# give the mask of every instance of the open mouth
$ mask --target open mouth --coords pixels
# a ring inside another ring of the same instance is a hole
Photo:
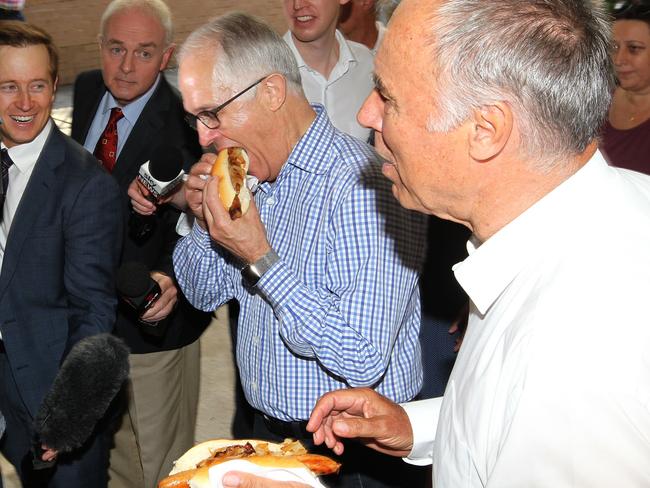
[[[13,115],[12,114],[11,119],[18,123],[23,124],[24,124],[32,122],[35,116],[34,115],[26,116],[21,116]]]
[[[295,18],[300,22],[306,22],[310,21],[314,19],[314,16],[306,15],[302,16],[299,16]]]

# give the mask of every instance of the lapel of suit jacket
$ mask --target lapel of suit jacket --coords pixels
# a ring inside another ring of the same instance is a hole
[[[75,96],[75,104],[81,103],[84,105],[77,110],[74,110],[78,107],[73,107],[74,118],[80,117],[80,121],[73,120],[72,137],[83,146],[101,101],[106,91],[100,71],[95,75],[89,79],[89,84],[86,96],[81,95]],[[79,87],[85,92],[87,87]],[[93,98],[93,94],[97,95]]]
[[[161,137],[170,105],[170,87],[162,74],[160,83],[142,111],[117,159],[116,165],[112,173],[121,186],[128,185],[133,176],[132,166],[141,166],[148,158],[150,151],[152,138]]]
[[[55,191],[59,184],[56,180],[56,168],[64,162],[65,150],[63,136],[55,125],[52,130],[36,163],[15,214],[8,236],[0,276],[0,297],[2,297],[16,269],[18,259],[27,237],[33,229],[33,223],[37,220],[37,216],[47,204],[52,191]]]

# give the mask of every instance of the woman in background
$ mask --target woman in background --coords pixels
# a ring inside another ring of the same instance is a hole
[[[601,149],[610,164],[650,174],[650,0],[635,1],[629,0],[622,2],[617,2],[614,8],[614,22],[613,27],[614,49],[612,54],[618,80],[618,86],[614,93],[608,119],[603,127]]]

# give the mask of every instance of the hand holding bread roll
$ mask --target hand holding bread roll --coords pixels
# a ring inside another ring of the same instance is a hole
[[[288,439],[281,444],[258,440],[231,440],[217,439],[200,443],[189,450],[175,462],[169,477],[165,478],[159,483],[158,488],[210,488],[209,473],[210,467],[236,459],[247,461],[258,466],[279,469],[308,469],[315,475],[332,474],[338,472],[340,465],[335,461],[325,456],[309,454],[299,442]]]
[[[250,192],[246,185],[246,176],[249,166],[249,159],[245,150],[240,147],[231,147],[220,150],[211,170],[211,176],[217,176],[219,181],[218,186],[219,196],[225,208],[229,213],[232,220],[239,218],[246,213],[249,207],[251,196]]]

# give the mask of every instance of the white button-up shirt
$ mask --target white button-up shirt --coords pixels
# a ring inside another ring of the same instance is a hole
[[[586,166],[481,245],[470,240],[468,258],[453,268],[457,278],[471,299],[470,322],[443,399],[406,406],[415,430],[415,445],[410,457],[415,462],[433,458],[434,485],[440,488],[488,487],[539,488],[582,487],[650,487],[650,320],[647,303],[650,293],[650,177],[633,172],[609,167],[598,152]],[[435,445],[432,440],[436,422]]]
[[[363,103],[373,88],[372,74],[373,70],[373,56],[368,48],[361,44],[346,40],[340,32],[336,30],[336,38],[339,45],[339,59],[327,79],[319,72],[308,66],[300,54],[289,31],[284,35],[284,39],[291,49],[298,63],[302,81],[303,90],[308,101],[312,104],[320,104],[324,106],[329,117],[335,127],[343,132],[350,134],[364,141],[368,141],[371,130],[360,125],[357,121],[356,116]]]

